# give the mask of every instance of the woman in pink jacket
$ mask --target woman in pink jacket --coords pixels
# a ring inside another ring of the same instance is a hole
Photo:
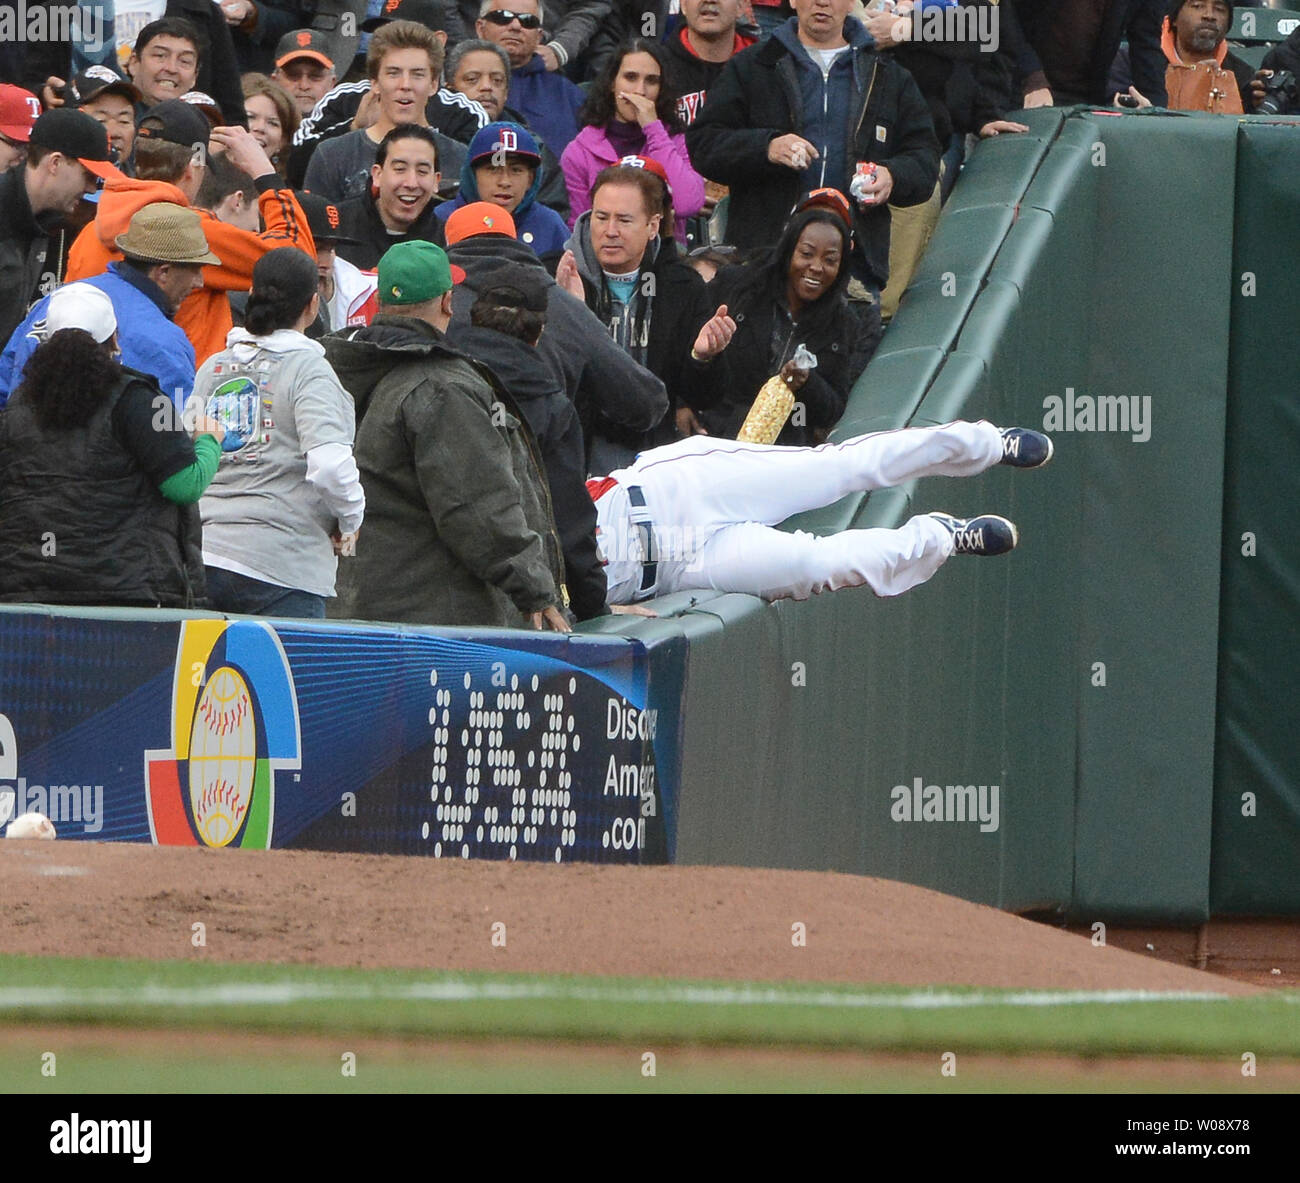
[[[590,188],[598,172],[630,155],[650,157],[662,164],[668,176],[676,215],[675,236],[679,243],[685,243],[685,222],[702,210],[705,198],[704,179],[691,167],[677,105],[677,96],[667,81],[667,57],[659,43],[636,39],[619,48],[592,83],[586,102],[579,114],[583,127],[560,157],[570,199],[570,225],[591,206]]]

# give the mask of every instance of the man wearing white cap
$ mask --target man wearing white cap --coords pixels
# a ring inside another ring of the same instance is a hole
[[[116,338],[118,320],[111,299],[102,291],[86,283],[74,283],[59,289],[44,301],[45,314],[33,331],[42,344],[63,329],[76,328],[89,333],[97,343],[110,345],[110,352],[115,356],[120,356]]]

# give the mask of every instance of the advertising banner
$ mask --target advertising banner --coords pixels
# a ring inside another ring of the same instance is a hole
[[[653,653],[637,641],[522,632],[406,629],[295,621],[182,617],[179,613],[0,611],[0,826],[30,810],[51,818],[61,839],[117,840],[188,846],[346,850],[469,858],[638,863],[667,861],[672,853],[685,643]]]

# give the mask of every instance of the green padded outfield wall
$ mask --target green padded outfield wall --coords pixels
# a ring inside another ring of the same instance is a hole
[[[1220,690],[1211,898],[1214,912],[1300,913],[1300,750],[1295,733],[1300,699],[1300,546],[1293,524],[1300,501],[1300,365],[1296,362],[1300,325],[1300,125],[1254,122],[1241,126],[1238,147],[1233,272],[1233,336],[1229,365],[1229,418],[1224,525]]]
[[[1043,473],[996,469],[973,481],[930,480],[804,515],[789,525],[822,531],[898,524],[917,511],[1006,512],[1022,526],[1022,548],[1004,562],[953,561],[928,585],[890,602],[859,591],[770,606],[739,596],[674,597],[672,619],[613,627],[690,636],[677,859],[882,874],[1016,910],[1053,909],[1080,918],[1190,924],[1211,911],[1211,851],[1247,864],[1262,854],[1224,829],[1223,793],[1216,811],[1215,754],[1225,433],[1234,260],[1232,179],[1248,187],[1237,160],[1257,121],[1161,114],[1117,115],[1083,110],[1027,112],[1032,132],[980,144],[951,197],[930,250],[835,436],[966,417],[1053,427],[1059,454]],[[905,821],[894,808],[896,788],[923,785],[999,788],[997,819]],[[1271,859],[1300,833],[1292,775],[1279,768],[1272,812],[1290,811],[1267,850]],[[1259,866],[1261,889],[1243,908],[1286,910]],[[1281,380],[1274,382],[1278,413],[1290,406]],[[1295,257],[1273,246],[1277,266]],[[1292,614],[1275,620],[1288,637]]]

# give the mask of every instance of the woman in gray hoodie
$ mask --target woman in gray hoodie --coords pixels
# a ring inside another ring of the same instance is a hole
[[[203,520],[203,555],[211,601],[218,611],[270,616],[324,618],[326,598],[334,596],[338,555],[350,554],[364,514],[365,499],[352,450],[355,433],[355,406],[326,360],[323,347],[303,334],[316,319],[318,306],[316,262],[296,247],[283,247],[265,254],[254,268],[244,327],[231,329],[225,350],[206,360],[195,379],[195,396],[204,399],[206,414],[225,428],[221,464],[200,504]]]

